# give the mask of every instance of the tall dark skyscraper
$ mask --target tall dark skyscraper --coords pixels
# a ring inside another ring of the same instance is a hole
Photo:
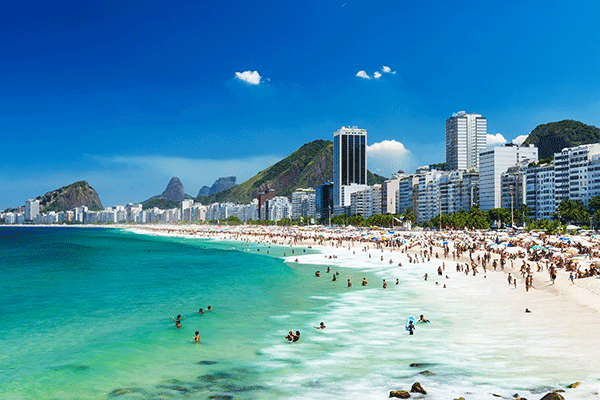
[[[333,201],[334,207],[347,206],[346,202],[343,195],[343,187],[354,184],[359,185],[367,185],[367,162],[366,158],[367,138],[367,130],[354,127],[343,127],[334,133],[334,190]]]

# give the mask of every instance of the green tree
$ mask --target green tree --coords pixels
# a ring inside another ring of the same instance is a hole
[[[357,215],[353,215],[347,218],[347,222],[349,226],[350,225],[357,227],[364,226],[365,222],[366,222],[365,218],[361,215],[359,214],[355,214]]]
[[[335,215],[331,217],[331,221],[332,225],[345,226],[346,224],[346,216],[343,214],[339,215]]]
[[[404,219],[410,221],[412,225],[413,224],[416,222],[416,216],[413,210],[412,209],[407,207],[402,215]]]

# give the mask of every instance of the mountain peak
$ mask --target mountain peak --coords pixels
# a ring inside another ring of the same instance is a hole
[[[545,159],[553,157],[555,153],[559,152],[564,148],[587,144],[596,143],[600,141],[600,131],[597,127],[573,120],[565,120],[561,121],[538,125],[528,136],[522,145],[535,144],[538,148],[538,159]]]
[[[177,176],[173,176],[169,182],[165,190],[160,196],[164,198],[170,200],[179,202],[184,200],[185,198],[184,188],[182,183]]]
[[[46,212],[53,211],[65,211],[70,210],[76,207],[85,206],[92,210],[99,210],[104,209],[96,191],[85,181],[79,181],[59,189],[48,192],[43,196],[37,198],[40,202],[40,211]]]

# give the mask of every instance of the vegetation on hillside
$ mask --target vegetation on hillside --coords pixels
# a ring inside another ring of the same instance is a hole
[[[545,159],[553,157],[554,153],[559,152],[564,148],[578,146],[578,145],[596,143],[600,142],[600,129],[591,125],[587,125],[575,120],[562,120],[564,121],[555,122],[539,125],[532,131],[522,145],[535,144],[538,148],[538,159]]]
[[[324,140],[317,140],[304,145],[289,156],[244,182],[231,188],[209,196],[198,197],[196,200],[204,204],[229,201],[241,203],[248,203],[254,198],[258,198],[258,193],[270,189],[274,189],[277,196],[285,196],[290,197],[293,191],[298,188],[306,188],[311,187],[315,188],[324,182],[333,180],[333,142]],[[385,181],[385,177],[367,171],[367,183],[371,185]]]
[[[95,190],[85,181],[79,181],[56,190],[48,192],[42,196],[35,198],[40,201],[40,208],[43,212],[58,211],[64,211],[81,206],[86,206],[93,211],[98,211],[104,209]]]
[[[370,186],[377,184],[382,184],[385,180],[389,179],[380,175],[373,173],[372,172],[367,170],[367,184]]]
[[[150,209],[156,207],[163,210],[176,208],[180,208],[180,202],[163,198],[152,198],[143,203],[143,210]]]

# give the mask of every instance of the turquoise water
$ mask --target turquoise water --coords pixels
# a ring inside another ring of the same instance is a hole
[[[550,327],[542,319],[510,321],[516,315],[501,295],[506,285],[481,284],[449,270],[448,291],[421,278],[426,271],[433,276],[438,265],[423,263],[400,269],[386,261],[389,256],[408,265],[404,256],[385,254],[385,262],[343,249],[324,249],[339,255],[334,261],[300,247],[290,247],[149,236],[116,229],[0,227],[0,399],[283,399],[386,398],[390,390],[407,389],[418,379],[429,392],[429,399],[465,398],[490,398],[492,393],[540,398],[548,388],[559,388],[575,380],[587,381],[587,386],[569,394],[569,399],[589,398],[598,388],[597,362],[589,363],[589,347],[569,335],[570,327],[554,321]],[[434,320],[409,337],[403,327],[407,316],[422,314]],[[289,329],[301,331],[301,342],[290,344],[283,338]],[[327,264],[341,273],[335,284],[325,270]],[[171,316],[182,315],[182,329],[176,329]],[[210,305],[215,310],[200,316],[197,311]],[[311,328],[323,320],[328,328],[322,331]],[[192,341],[196,329],[201,333],[201,344]],[[381,289],[381,279],[388,279],[388,290]],[[363,276],[370,280],[367,287],[359,286]],[[316,268],[325,274],[322,278],[314,278]],[[351,290],[346,287],[348,277],[355,284]],[[418,368],[409,367],[414,362],[424,364]]]
[[[298,273],[276,258],[231,250],[231,245],[183,239],[151,237],[110,229],[16,228],[0,228],[0,265],[2,277],[0,284],[0,366],[0,398],[102,398],[121,389],[143,397],[173,392],[218,394],[222,388],[242,392],[257,372],[247,369],[261,345],[265,331],[277,330],[280,335],[291,328],[269,320],[276,310],[303,310],[311,307],[311,301],[304,296],[298,299],[290,289],[300,278]],[[182,314],[182,329],[176,329],[171,317]],[[201,344],[195,345],[191,340],[195,330],[200,330]],[[197,313],[200,307],[206,309],[209,304],[215,310],[202,315]],[[266,392],[267,389],[255,387],[246,392]]]

